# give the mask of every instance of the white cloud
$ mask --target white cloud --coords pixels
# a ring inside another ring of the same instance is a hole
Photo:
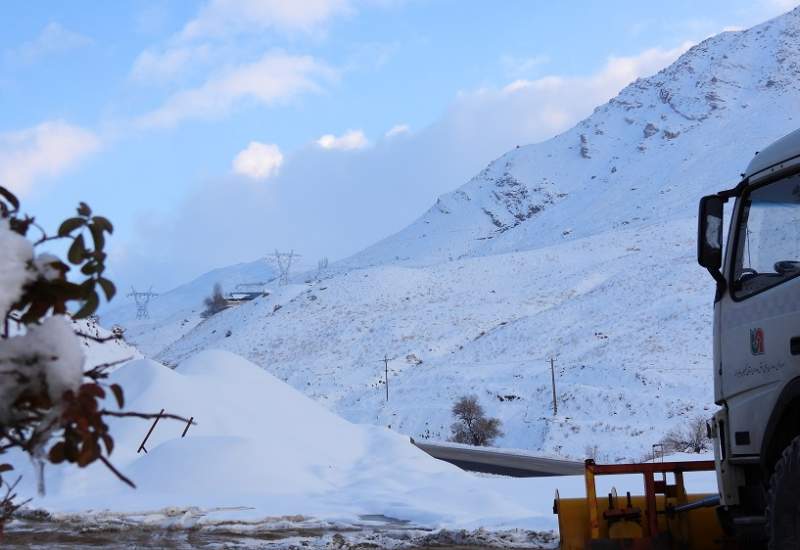
[[[28,64],[48,56],[72,50],[86,46],[92,43],[91,39],[79,33],[67,29],[57,22],[49,22],[42,30],[37,37],[30,41],[24,43],[15,49],[7,50],[5,54],[7,60],[13,63]]]
[[[332,18],[354,12],[350,0],[208,0],[184,26],[182,30],[171,37],[164,44],[146,49],[137,56],[130,73],[131,79],[143,82],[151,80],[158,82],[171,80],[204,66],[217,66],[230,65],[255,42],[262,39],[265,31],[274,30],[285,32],[312,32],[320,28]]]
[[[545,55],[539,55],[527,57],[520,57],[509,55],[505,55],[501,57],[500,62],[505,72],[512,77],[521,77],[527,75],[542,65],[549,62],[550,58]]]
[[[99,149],[100,142],[97,136],[88,130],[60,121],[48,121],[31,128],[0,134],[0,184],[8,187],[15,192],[23,195],[30,191],[37,181],[46,177],[56,177],[78,164],[84,158]]]
[[[397,124],[387,131],[385,135],[386,138],[391,138],[399,135],[406,134],[410,133],[410,128],[408,124]]]
[[[761,3],[765,5],[769,9],[775,10],[779,13],[787,12],[797,7],[800,3],[798,0],[761,0]]]
[[[256,180],[263,180],[277,173],[284,160],[283,155],[277,145],[251,141],[245,149],[238,153],[234,159],[232,165],[234,173]]]
[[[185,46],[168,49],[162,52],[147,49],[138,55],[131,70],[130,76],[133,80],[142,81],[166,81],[177,77],[189,67],[197,64],[208,59],[211,54],[210,47],[205,44],[194,46]]]
[[[242,32],[275,29],[286,31],[312,31],[334,16],[349,13],[351,9],[350,2],[346,0],[305,0],[299,1],[289,0],[211,0],[200,11],[196,17],[185,25],[179,36],[183,39],[191,39],[222,36]]]
[[[553,75],[531,80],[517,79],[499,90],[485,89],[461,95],[462,111],[471,113],[475,120],[488,123],[484,118],[491,110],[498,117],[498,112],[507,114],[510,124],[529,133],[528,141],[535,142],[564,130],[590,113],[594,107],[610,99],[623,87],[637,78],[654,73],[671,63],[692,46],[689,41],[673,49],[654,48],[646,50],[635,56],[609,58],[601,70],[592,75],[582,76],[569,76]]]
[[[296,56],[279,53],[270,53],[253,63],[242,65],[209,79],[199,87],[180,91],[170,96],[162,106],[140,118],[138,122],[142,127],[168,127],[188,118],[211,118],[227,114],[239,101],[248,100],[265,105],[270,105],[303,93],[321,91],[319,80],[335,78],[335,72],[309,56]]]
[[[327,134],[320,137],[316,142],[322,149],[349,150],[363,149],[369,144],[362,130],[349,130],[340,136],[336,136],[332,134]]]

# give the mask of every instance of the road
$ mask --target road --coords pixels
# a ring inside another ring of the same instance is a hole
[[[508,450],[480,447],[472,447],[416,441],[412,437],[411,442],[424,451],[435,458],[449,462],[465,470],[518,477],[542,477],[549,476],[582,475],[584,471],[584,463],[579,461],[545,458]]]

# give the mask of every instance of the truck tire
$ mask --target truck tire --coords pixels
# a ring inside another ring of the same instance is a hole
[[[769,483],[768,504],[766,513],[768,542],[768,550],[784,550],[800,548],[800,435],[786,447],[776,465]]]

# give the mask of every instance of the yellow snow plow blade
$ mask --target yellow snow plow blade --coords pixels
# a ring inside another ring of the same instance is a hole
[[[724,537],[716,516],[715,507],[718,502],[717,495],[686,495],[683,478],[684,472],[715,470],[713,461],[599,465],[587,460],[585,470],[586,498],[561,499],[557,491],[553,511],[558,515],[561,550],[622,549],[657,549],[718,550],[725,548]],[[607,497],[598,499],[595,484],[595,475],[630,474],[642,474],[644,478],[645,496],[617,495],[614,490]],[[667,473],[675,479],[673,484],[668,483]],[[661,474],[661,479],[655,479],[657,474]]]

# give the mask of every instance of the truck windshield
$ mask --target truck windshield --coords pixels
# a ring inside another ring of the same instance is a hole
[[[756,189],[743,196],[744,204],[738,227],[732,289],[735,297],[740,298],[754,294],[800,274],[800,173]]]

